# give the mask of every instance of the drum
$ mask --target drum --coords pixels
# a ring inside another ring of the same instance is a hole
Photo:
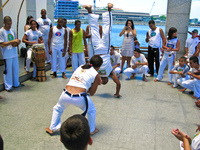
[[[45,63],[46,57],[46,53],[44,44],[43,43],[41,44],[34,44],[32,47],[32,53],[31,58],[32,62],[34,62],[36,66],[36,81],[41,81],[39,82],[46,81]]]

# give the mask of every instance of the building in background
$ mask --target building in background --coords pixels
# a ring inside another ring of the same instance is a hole
[[[78,19],[79,11],[79,1],[65,0],[56,0],[55,9],[54,18],[57,19],[61,17],[61,18],[72,19]]]

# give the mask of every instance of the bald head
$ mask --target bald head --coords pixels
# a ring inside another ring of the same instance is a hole
[[[46,14],[47,14],[45,9],[42,9],[41,12],[41,18],[46,19]]]

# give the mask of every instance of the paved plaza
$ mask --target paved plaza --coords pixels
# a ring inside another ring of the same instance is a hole
[[[124,74],[120,76],[121,84],[121,91],[122,99],[112,98],[115,91],[115,85],[113,81],[109,80],[108,84],[99,86],[95,95],[90,97],[95,105],[97,111],[96,122],[96,126],[100,131],[96,134],[92,136],[93,140],[93,145],[88,147],[89,150],[179,150],[179,142],[171,133],[171,128],[179,128],[193,137],[198,124],[200,124],[200,110],[195,106],[194,101],[191,97],[188,90],[184,93],[179,92],[167,84],[167,74],[161,82],[153,83],[153,77],[148,78],[149,82],[146,83],[142,81],[142,76],[137,76],[135,80],[127,80]],[[47,72],[47,82],[38,82],[31,80],[22,83],[26,86],[15,89],[11,92],[2,91],[0,94],[4,99],[0,99],[0,132],[3,136],[5,150],[63,150],[65,149],[60,141],[59,132],[56,132],[54,136],[49,136],[44,129],[50,125],[53,106],[57,103],[59,97],[69,79],[66,80],[61,78],[61,74],[59,74],[57,79],[50,79],[50,71]],[[73,114],[82,113],[82,111],[74,106],[69,106],[64,112],[62,116],[62,122]],[[72,71],[71,69],[67,69],[67,77],[70,78]]]

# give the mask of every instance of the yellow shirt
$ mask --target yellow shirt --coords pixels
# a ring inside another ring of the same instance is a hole
[[[73,36],[72,41],[72,53],[80,53],[84,52],[83,45],[83,31],[80,27],[80,31],[79,32],[75,32],[75,31],[76,30],[72,29]]]

